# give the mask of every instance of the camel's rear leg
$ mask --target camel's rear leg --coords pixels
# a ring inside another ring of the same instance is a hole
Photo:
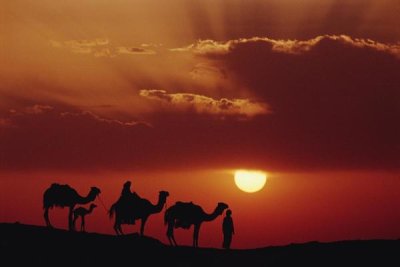
[[[75,216],[74,214],[73,223],[74,229],[76,229],[76,222],[79,216]]]
[[[174,235],[170,236],[168,236],[168,239],[171,246],[178,246],[175,240]]]
[[[175,240],[174,235],[172,235],[172,238],[171,236],[173,243],[174,246],[178,246]]]
[[[124,235],[123,231],[122,230],[122,226],[120,223],[118,226],[118,230],[120,234],[120,235]]]
[[[115,233],[116,231],[116,235],[123,235],[123,233],[121,225],[122,225],[120,221],[117,219],[116,219],[114,224],[114,228],[113,226]]]
[[[198,247],[198,239],[199,235],[200,225],[195,225],[193,235],[193,247]]]
[[[74,230],[73,219],[73,211],[74,207],[70,207],[69,209],[68,222],[68,227],[70,231],[74,231],[75,229]]]
[[[52,226],[49,219],[49,209],[50,208],[46,207],[44,213],[44,217],[46,224],[47,227],[52,228]]]
[[[172,223],[168,223],[167,231],[167,235],[169,242],[171,246],[177,246],[177,244],[174,237],[174,229],[173,229],[174,227]]]
[[[116,223],[115,221],[113,228],[117,236],[118,234],[119,236],[118,227]]]

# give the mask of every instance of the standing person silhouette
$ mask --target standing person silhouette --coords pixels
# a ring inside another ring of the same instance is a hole
[[[226,216],[224,217],[223,224],[223,233],[224,237],[223,242],[223,248],[228,249],[230,249],[230,245],[232,240],[232,236],[234,233],[234,226],[232,217],[231,216],[232,212],[230,209],[226,211]]]

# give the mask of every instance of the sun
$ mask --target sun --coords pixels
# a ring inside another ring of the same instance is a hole
[[[266,182],[267,178],[267,173],[266,173],[262,171],[240,170],[236,170],[234,174],[234,178],[235,182],[238,188],[245,192],[252,193],[256,192],[262,189],[264,186]]]

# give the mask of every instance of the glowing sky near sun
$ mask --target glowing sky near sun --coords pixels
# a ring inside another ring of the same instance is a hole
[[[230,203],[238,230],[232,246],[244,248],[313,240],[334,240],[356,238],[399,238],[400,216],[394,212],[400,203],[399,165],[400,73],[400,3],[396,0],[304,0],[229,0],[168,0],[81,0],[59,1],[0,0],[0,217],[0,221],[18,221],[42,225],[41,194],[49,184],[56,181],[73,185],[83,194],[94,184],[104,188],[103,198],[109,205],[116,198],[124,181],[131,178],[139,193],[153,201],[159,190],[170,190],[170,203],[177,200],[194,200],[210,211],[220,201]],[[268,173],[268,181],[263,189],[253,194],[246,194],[235,186],[232,169],[264,170]],[[219,247],[220,220],[204,227],[203,245]],[[110,222],[98,209],[91,224],[96,231],[112,233]],[[164,241],[164,227],[159,214],[148,225],[150,233]],[[64,212],[59,210],[54,215],[59,226],[63,228]],[[182,233],[181,239],[188,241],[191,235]],[[245,227],[247,218],[253,218],[249,227]]]

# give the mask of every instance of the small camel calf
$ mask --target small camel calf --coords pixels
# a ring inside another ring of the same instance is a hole
[[[75,228],[76,222],[76,220],[79,218],[77,217],[81,217],[81,226],[80,230],[83,232],[85,232],[85,216],[91,213],[97,206],[98,205],[92,204],[91,204],[89,208],[90,209],[83,208],[85,207],[80,207],[73,210],[73,224]]]

